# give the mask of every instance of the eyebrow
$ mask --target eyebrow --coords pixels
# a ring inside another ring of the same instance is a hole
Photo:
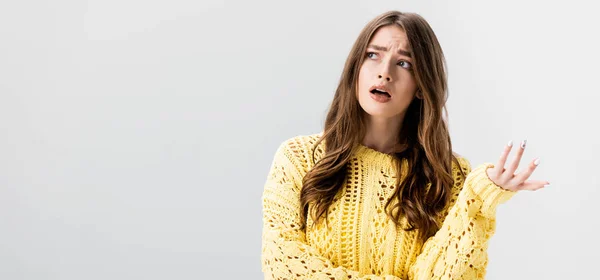
[[[387,51],[389,50],[385,47],[372,44],[371,44],[367,46],[369,47],[367,48],[371,48],[380,51]],[[397,53],[401,55],[407,56],[408,57],[412,57],[412,56],[411,52],[401,49],[399,49]]]

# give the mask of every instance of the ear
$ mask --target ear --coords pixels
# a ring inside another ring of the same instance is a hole
[[[421,91],[419,90],[417,90],[415,95],[417,95],[415,96],[419,99],[423,99],[423,95]]]

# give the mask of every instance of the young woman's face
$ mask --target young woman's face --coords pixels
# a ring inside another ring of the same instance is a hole
[[[417,88],[412,69],[412,60],[408,48],[409,44],[408,39],[403,29],[395,24],[379,28],[371,39],[366,50],[364,63],[362,64],[359,72],[357,98],[361,107],[372,117],[383,118],[391,118],[405,112],[413,99]],[[372,93],[372,87],[382,86],[388,94]]]

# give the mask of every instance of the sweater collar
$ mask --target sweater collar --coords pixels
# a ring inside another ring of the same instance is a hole
[[[358,158],[358,160],[363,162],[368,169],[375,170],[382,173],[384,175],[394,177],[396,176],[395,163],[396,159],[394,155],[381,152],[371,148],[359,143],[356,148],[354,155]],[[407,161],[403,159],[403,167],[406,168]]]
[[[394,157],[393,155],[381,152],[369,147],[359,143],[357,149],[356,154],[359,155],[363,156],[367,158],[379,161],[389,161],[393,159]]]

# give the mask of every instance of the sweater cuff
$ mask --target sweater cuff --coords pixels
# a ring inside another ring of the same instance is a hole
[[[484,217],[494,218],[496,213],[496,209],[498,205],[504,203],[518,192],[507,190],[495,184],[488,176],[486,172],[486,169],[494,167],[494,164],[487,162],[480,165],[471,172],[470,172],[465,180],[465,185],[470,188],[475,195],[481,200],[481,211]]]

